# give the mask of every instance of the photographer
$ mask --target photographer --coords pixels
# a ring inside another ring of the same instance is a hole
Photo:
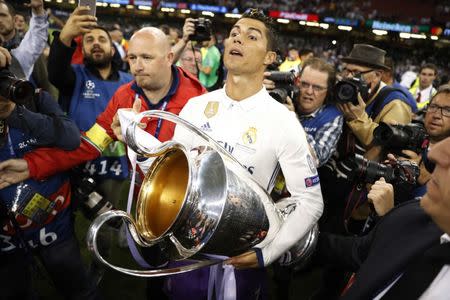
[[[326,265],[335,265],[350,271],[356,272],[341,294],[341,299],[430,299],[439,300],[448,299],[448,284],[450,260],[450,245],[449,241],[450,227],[450,195],[448,187],[449,178],[450,144],[450,137],[434,145],[430,152],[430,159],[437,165],[429,180],[427,193],[418,201],[410,201],[390,210],[367,236],[361,237],[347,237],[322,233],[320,234],[316,252],[316,261]],[[373,202],[376,210],[382,214],[391,207],[392,199],[392,188],[380,184],[377,194],[373,196]],[[380,209],[380,205],[387,207]]]
[[[30,78],[35,63],[45,48],[48,36],[48,22],[45,10],[43,0],[31,0],[27,6],[31,8],[32,16],[30,20],[30,26],[23,39],[14,27],[14,23],[15,11],[12,5],[8,1],[0,0],[0,10],[1,20],[0,35],[3,42],[2,46],[10,50],[13,57],[10,69],[12,73],[21,78]]]
[[[30,179],[14,184],[10,183],[11,170],[0,170],[0,211],[4,212],[0,219],[0,261],[0,280],[2,284],[2,299],[35,299],[31,281],[31,269],[36,267],[33,255],[38,256],[60,293],[66,297],[81,297],[95,300],[98,295],[84,268],[74,230],[70,186],[67,174],[61,173],[40,181]],[[13,158],[21,158],[27,153],[39,146],[56,146],[70,151],[79,146],[80,140],[79,131],[75,124],[66,117],[57,104],[46,92],[36,94],[31,83],[17,79],[4,67],[4,63],[11,60],[4,48],[0,48],[0,61],[3,67],[0,71],[0,144],[1,162]]]
[[[332,89],[334,87],[336,76],[333,66],[318,58],[310,58],[304,64],[299,77],[300,95],[293,103],[301,123],[307,134],[308,142],[314,149],[319,162],[319,167],[326,163],[336,149],[336,145],[342,132],[343,120],[342,114],[330,101],[333,96]]]

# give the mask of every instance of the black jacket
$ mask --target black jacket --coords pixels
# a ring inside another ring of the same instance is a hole
[[[419,205],[419,201],[415,200],[400,205],[384,216],[376,226],[366,237],[346,237],[329,234],[320,234],[316,256],[322,263],[337,265],[348,270],[356,272],[355,280],[353,284],[343,296],[342,299],[372,299],[385,288],[412,263],[420,257],[426,250],[440,242],[440,237],[443,233]]]

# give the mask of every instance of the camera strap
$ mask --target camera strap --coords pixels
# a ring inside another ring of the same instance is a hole
[[[385,98],[391,93],[395,91],[397,91],[401,93],[406,96],[402,90],[388,86],[384,86],[381,90],[377,95],[373,101],[373,105],[370,110],[369,116],[373,119],[380,113],[382,109],[381,105],[383,104]]]

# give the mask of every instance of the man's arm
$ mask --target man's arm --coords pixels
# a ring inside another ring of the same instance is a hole
[[[48,62],[48,72],[50,82],[58,88],[62,94],[71,96],[75,87],[75,74],[71,66],[71,59],[76,47],[75,42],[72,40],[76,37],[85,33],[90,32],[90,28],[97,27],[96,18],[87,14],[89,10],[87,7],[77,7],[71,15],[64,26],[59,35],[55,34],[53,42],[51,46]]]
[[[172,47],[172,51],[174,55],[173,62],[174,64],[180,59],[181,55],[189,41],[189,36],[195,33],[195,26],[192,18],[187,18],[185,21],[183,28],[183,35],[181,39],[173,46]]]
[[[336,266],[354,272],[358,270],[367,257],[369,252],[374,234],[372,230],[368,235],[361,237],[350,237],[337,235],[326,233],[320,233],[318,241],[314,255],[314,259],[318,264],[326,266]]]
[[[66,116],[48,93],[43,91],[39,96],[36,102],[37,112],[31,111],[24,107],[16,105],[14,109],[7,119],[7,124],[12,127],[21,129],[34,138],[34,145],[41,146],[52,146],[61,148],[65,150],[75,150],[80,144],[80,133],[78,128],[75,123]]]
[[[378,127],[379,123],[382,122],[393,124],[407,124],[411,122],[412,118],[412,111],[410,106],[404,102],[400,100],[393,100],[384,107],[374,120],[369,117],[366,112],[365,112],[355,120],[348,121],[347,124],[358,139],[365,147],[369,147],[373,140],[373,132],[376,127]]]
[[[317,222],[321,215],[323,210],[323,200],[320,187],[318,174],[313,163],[313,158],[309,151],[309,148],[304,131],[297,119],[292,114],[292,118],[287,118],[280,129],[280,144],[277,154],[281,168],[285,178],[287,188],[292,196],[282,201],[290,204],[286,207],[288,215],[282,224],[280,229],[270,243],[261,247],[264,264],[266,266],[270,264],[283,255],[289,249],[308,233]]]
[[[43,0],[32,0],[30,5],[32,9],[32,16],[29,29],[18,47],[10,51],[18,60],[25,74],[26,78],[30,78],[34,64],[45,48],[48,36],[48,20],[44,9]]]
[[[313,148],[316,154],[319,161],[319,167],[326,163],[329,159],[333,153],[336,148],[336,145],[342,132],[343,120],[343,116],[337,116],[335,119],[326,124],[316,132],[315,137],[307,133],[307,139],[309,143]]]

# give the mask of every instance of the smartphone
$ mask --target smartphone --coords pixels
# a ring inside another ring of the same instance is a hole
[[[88,14],[94,16],[96,15],[96,0],[78,0],[78,6],[89,6],[90,8],[90,12],[89,10]]]

